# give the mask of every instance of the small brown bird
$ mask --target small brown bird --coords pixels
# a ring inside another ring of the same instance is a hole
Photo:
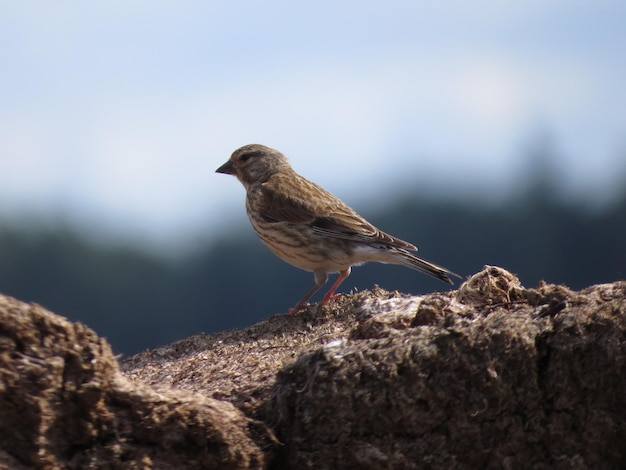
[[[313,295],[327,283],[329,273],[339,272],[339,277],[323,299],[323,304],[327,304],[335,298],[334,293],[339,286],[350,274],[352,266],[373,262],[402,265],[429,275],[453,285],[449,276],[459,276],[449,270],[419,258],[409,252],[418,250],[414,245],[389,235],[379,230],[330,193],[296,173],[285,156],[278,151],[262,145],[252,144],[236,149],[226,163],[215,171],[236,176],[247,191],[246,206],[248,216],[257,234],[273,253],[283,260],[297,267],[314,273],[315,285],[298,303],[291,313],[302,309]]]

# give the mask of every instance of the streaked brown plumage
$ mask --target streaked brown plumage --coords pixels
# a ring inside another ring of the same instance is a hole
[[[402,265],[432,276],[451,284],[450,276],[460,277],[449,270],[419,258],[409,252],[418,250],[415,246],[379,230],[330,193],[299,175],[292,169],[286,157],[280,152],[262,145],[252,144],[240,148],[215,172],[235,175],[247,191],[246,208],[250,221],[259,237],[276,256],[295,266],[314,273],[315,285],[298,303],[293,311],[301,310],[315,293],[327,283],[329,273],[339,272],[339,277],[323,299],[324,304],[329,303],[339,285],[349,276],[352,266],[373,261],[383,263]]]

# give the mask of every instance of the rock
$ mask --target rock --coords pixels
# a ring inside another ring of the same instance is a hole
[[[257,468],[263,465],[264,454],[251,438],[249,430],[250,420],[231,404],[182,390],[150,387],[130,380],[122,374],[108,344],[91,330],[78,323],[72,323],[36,305],[29,305],[8,297],[0,296],[0,464],[7,468],[122,468],[126,469],[226,468],[240,469]]]
[[[545,284],[526,290],[515,276],[500,268],[486,267],[455,291],[414,297],[378,290],[347,295],[329,307],[312,306],[297,315],[278,315],[247,329],[210,335],[201,334],[124,360],[120,369],[106,342],[82,325],[69,322],[38,307],[0,296],[0,411],[0,463],[10,468],[373,468],[622,468],[626,462],[626,394],[626,281],[573,291],[565,287]]]
[[[279,462],[298,468],[621,468],[626,461],[623,443],[626,436],[626,282],[596,286],[576,294],[563,287],[543,285],[536,289],[524,290],[517,279],[504,270],[489,267],[465,283],[457,293],[436,294],[410,299],[366,299],[357,316],[358,322],[347,341],[335,341],[301,356],[281,371],[267,406],[267,416],[276,418],[272,425],[284,445]]]

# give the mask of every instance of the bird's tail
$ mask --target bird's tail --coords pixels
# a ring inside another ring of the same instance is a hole
[[[451,276],[461,278],[459,275],[447,269],[420,258],[402,249],[398,249],[389,253],[389,257],[397,264],[402,265],[423,273],[429,275],[449,284],[454,284],[450,277]]]

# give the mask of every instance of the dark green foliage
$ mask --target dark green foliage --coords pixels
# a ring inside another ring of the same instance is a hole
[[[219,240],[183,260],[167,261],[139,250],[102,245],[64,229],[35,234],[5,228],[0,230],[0,293],[39,303],[57,313],[87,324],[111,342],[116,352],[128,354],[165,344],[201,331],[211,332],[248,325],[288,309],[312,286],[314,276],[284,263],[272,255],[248,229],[236,237]],[[477,272],[486,264],[500,266],[518,275],[524,285],[531,287],[543,279],[551,283],[562,283],[576,290],[592,284],[615,281],[626,277],[626,197],[599,212],[584,211],[533,192],[521,199],[489,209],[474,202],[443,202],[419,196],[397,201],[378,213],[355,208],[381,229],[417,244],[422,257],[451,269],[464,277]],[[387,289],[416,294],[449,288],[444,284],[404,268],[376,264],[356,268],[342,287],[344,292],[353,288],[368,289],[377,284]]]

